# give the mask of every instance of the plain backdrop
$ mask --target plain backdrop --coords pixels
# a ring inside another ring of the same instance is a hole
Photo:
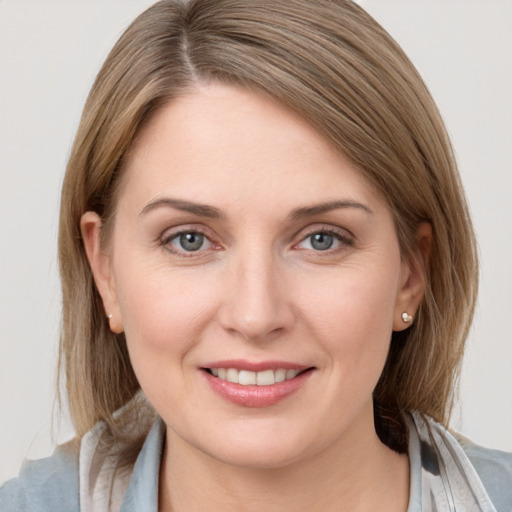
[[[0,482],[16,474],[24,457],[34,458],[50,454],[56,441],[62,442],[72,434],[65,416],[52,440],[52,411],[60,305],[56,252],[59,192],[65,166],[85,98],[102,61],[124,28],[137,14],[154,2],[147,0],[0,0],[0,304],[1,318],[0,355]],[[469,341],[462,378],[460,400],[451,425],[480,444],[512,451],[512,334],[508,323],[512,315],[512,29],[512,0],[360,0],[361,4],[396,38],[420,70],[440,108],[452,137],[477,230],[481,256],[481,288],[479,304]]]

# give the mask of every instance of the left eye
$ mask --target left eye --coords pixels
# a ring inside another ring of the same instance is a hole
[[[317,251],[326,251],[330,249],[337,248],[342,242],[342,237],[337,234],[323,231],[319,231],[309,235],[301,241],[298,245],[300,248]]]
[[[178,234],[169,240],[170,245],[175,249],[181,251],[190,252],[194,252],[198,251],[202,249],[209,249],[212,245],[206,236],[201,233],[197,232],[186,232]]]

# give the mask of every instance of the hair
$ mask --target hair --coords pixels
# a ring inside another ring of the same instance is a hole
[[[102,242],[107,243],[115,219],[116,199],[123,177],[123,163],[137,135],[158,108],[204,83],[215,82],[239,86],[274,99],[297,112],[330,141],[386,199],[393,216],[402,255],[425,267],[426,291],[412,327],[392,335],[389,355],[374,394],[376,430],[383,441],[398,451],[405,451],[406,436],[402,412],[416,410],[446,424],[450,416],[462,355],[476,300],[478,268],[475,238],[450,141],[436,106],[416,69],[390,35],[360,7],[348,0],[162,0],[141,14],[126,30],[107,57],[89,94],[71,153],[63,185],[60,215],[59,252],[63,299],[63,311],[59,372],[64,375],[72,420],[79,438],[99,420],[105,421],[116,439],[122,431],[123,415],[113,415],[117,409],[134,410],[139,385],[130,363],[124,334],[112,334],[85,254],[79,223],[85,211],[96,211],[102,219]],[[429,257],[423,259],[418,248],[418,226],[427,220],[433,231]]]

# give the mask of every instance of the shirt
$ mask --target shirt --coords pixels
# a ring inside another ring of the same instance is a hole
[[[80,445],[71,443],[58,447],[53,455],[45,459],[25,462],[18,477],[7,482],[0,488],[0,512],[80,512],[157,512],[159,472],[165,440],[165,423],[159,418],[150,430],[134,465],[126,471],[115,472],[116,461],[110,457],[98,458],[97,446],[106,429],[105,424],[99,423],[82,439]],[[408,452],[410,464],[410,498],[407,512],[512,512],[512,453],[483,448],[457,434],[453,435],[438,423],[417,413],[411,413],[406,416],[409,438]]]

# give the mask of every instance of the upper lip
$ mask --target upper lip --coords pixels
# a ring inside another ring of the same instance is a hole
[[[268,370],[284,369],[289,370],[299,370],[301,371],[313,367],[310,365],[305,365],[287,361],[262,361],[258,362],[236,359],[238,360],[226,360],[210,362],[200,367],[207,369],[218,368],[233,368],[239,370],[243,370],[256,372],[260,372]]]

